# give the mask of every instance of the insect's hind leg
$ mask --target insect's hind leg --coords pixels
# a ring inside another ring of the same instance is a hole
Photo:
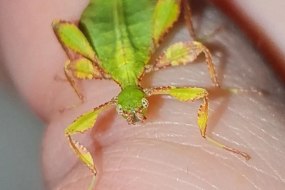
[[[209,33],[202,36],[198,36],[195,31],[192,20],[192,13],[189,0],[182,0],[181,4],[183,9],[183,15],[186,26],[187,29],[191,37],[195,40],[201,42],[205,42],[210,38],[214,36],[219,32],[225,28],[223,26],[219,26]]]
[[[217,77],[211,54],[207,47],[206,47],[201,43],[197,41],[191,41],[187,42],[179,42],[174,44],[167,48],[165,52],[159,56],[154,65],[153,65],[146,71],[149,72],[153,70],[157,70],[168,67],[173,66],[175,66],[184,65],[197,59],[197,58],[200,54],[204,54],[208,68],[208,71],[210,75],[211,79],[213,83],[216,87],[220,87]]]
[[[187,28],[190,35],[193,39],[196,39],[196,34],[193,26],[192,17],[192,13],[189,0],[182,0],[181,5],[183,9],[182,12],[183,10],[183,15],[185,22]]]

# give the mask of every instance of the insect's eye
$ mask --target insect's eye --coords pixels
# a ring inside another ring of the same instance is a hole
[[[147,108],[149,104],[147,99],[145,98],[143,98],[142,101],[142,106],[145,108]]]
[[[119,103],[116,108],[117,113],[121,115],[123,114],[123,110],[121,105]]]

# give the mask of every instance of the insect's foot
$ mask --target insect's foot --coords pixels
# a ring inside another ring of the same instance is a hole
[[[205,137],[204,135],[204,138],[214,145],[223,149],[239,155],[243,157],[247,160],[249,160],[251,158],[250,155],[237,149],[229,147],[217,141],[206,135]]]
[[[246,153],[233,148],[227,147],[225,145],[224,149],[234,153],[240,155],[246,159],[247,160],[251,159],[250,155]]]

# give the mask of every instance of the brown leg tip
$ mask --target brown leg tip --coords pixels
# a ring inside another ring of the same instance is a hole
[[[250,155],[244,152],[242,152],[236,149],[227,147],[224,147],[224,149],[225,149],[232,152],[236,154],[238,154],[245,158],[247,160],[251,159]]]

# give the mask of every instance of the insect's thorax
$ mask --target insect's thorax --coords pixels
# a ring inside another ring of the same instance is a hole
[[[139,77],[144,71],[144,67],[148,62],[153,43],[152,40],[152,31],[153,25],[152,21],[153,11],[156,1],[142,0],[134,2],[133,0],[91,0],[89,5],[82,14],[80,21],[80,25],[81,29],[93,47],[98,57],[100,67],[122,86],[126,86],[132,84],[136,84]]]

